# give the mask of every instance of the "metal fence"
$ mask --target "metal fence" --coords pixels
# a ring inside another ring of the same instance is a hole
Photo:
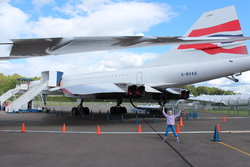
[[[178,110],[182,110],[200,112],[207,112],[224,114],[240,116],[250,116],[250,105],[223,105],[216,103],[193,102],[185,102],[177,105],[176,108]],[[51,109],[49,110],[61,111],[70,112],[72,108],[78,106],[78,102],[48,102],[47,107]],[[94,110],[95,111],[100,111],[100,110],[105,112],[110,109],[111,106],[115,106],[117,104],[114,102],[87,102],[83,104],[85,105],[83,106],[89,107],[89,108]],[[125,102],[121,105],[127,107],[128,110],[132,110],[133,108],[131,104],[126,102]],[[142,103],[142,105],[148,105],[148,103]],[[155,105],[157,105],[156,102]]]
[[[223,104],[225,103],[211,102],[200,102],[186,103],[186,102],[179,105],[179,108],[186,110],[191,110],[199,112],[207,112],[224,114],[242,116],[250,116],[250,104],[246,103],[246,101],[237,101],[237,104],[236,102],[226,103],[227,105]],[[244,104],[245,105],[240,105],[240,104]]]

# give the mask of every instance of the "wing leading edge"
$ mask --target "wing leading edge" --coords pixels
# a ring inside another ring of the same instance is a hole
[[[20,58],[41,56],[56,55],[74,53],[109,50],[130,48],[152,46],[168,45],[183,44],[192,44],[212,42],[242,41],[249,40],[249,37],[201,37],[182,37],[152,36],[99,36],[94,37],[93,36],[89,37],[78,37],[66,38],[62,37],[54,38],[44,38],[22,39],[13,39],[8,43],[0,43],[0,45],[11,45],[10,55],[6,57],[0,57],[0,59],[13,59]]]

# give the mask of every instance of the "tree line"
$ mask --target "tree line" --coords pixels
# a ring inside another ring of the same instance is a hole
[[[186,85],[188,86],[184,86],[183,88],[188,89],[194,96],[198,96],[203,94],[210,95],[234,95],[237,94],[232,91],[228,91],[218,88],[214,87],[200,86],[196,87],[193,85]]]
[[[22,76],[21,76],[17,74],[9,75],[7,76],[2,73],[0,73],[0,95],[1,95],[11,89],[15,88],[17,83],[17,79],[20,78],[27,78]],[[37,77],[32,77],[34,78],[29,78],[35,80],[41,79]]]

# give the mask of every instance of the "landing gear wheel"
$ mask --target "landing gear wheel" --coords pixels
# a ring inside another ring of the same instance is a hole
[[[85,115],[89,115],[90,113],[90,111],[88,107],[83,107],[83,100],[82,98],[81,102],[78,107],[73,107],[71,112],[73,117],[75,115],[81,115],[79,116]]]
[[[77,115],[79,115],[79,112],[77,107],[73,107],[71,111],[72,116]]]
[[[114,106],[110,108],[110,113],[113,114],[123,113],[123,114],[127,113],[127,109],[124,107],[116,106]]]
[[[125,107],[121,107],[120,109],[120,113],[125,114],[127,113],[127,109]]]
[[[78,109],[79,115],[84,115],[84,107],[82,106],[78,106]]]
[[[90,113],[90,111],[88,107],[78,106],[79,115],[89,115]]]
[[[90,111],[88,107],[83,107],[83,114],[85,115],[89,115],[90,113]]]
[[[110,114],[115,114],[116,112],[116,107],[111,107],[110,110]]]

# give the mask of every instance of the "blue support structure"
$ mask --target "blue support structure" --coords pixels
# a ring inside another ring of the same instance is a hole
[[[121,123],[125,122],[124,121],[124,117],[122,113],[121,115]]]
[[[137,115],[136,113],[136,123],[138,126],[139,122],[138,113]]]
[[[187,112],[186,114],[186,120],[190,119],[189,118],[189,114]]]
[[[156,116],[154,114],[153,117],[152,123],[155,124],[156,122]]]

